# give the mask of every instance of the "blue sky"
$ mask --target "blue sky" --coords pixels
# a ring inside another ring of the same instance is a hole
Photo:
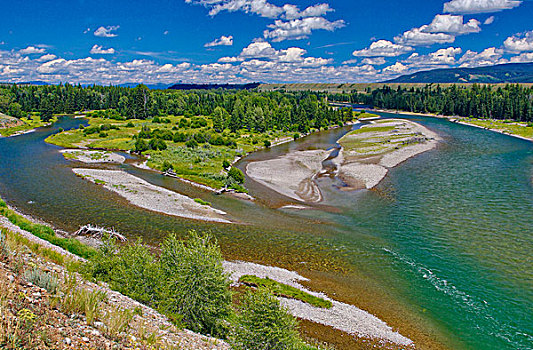
[[[318,1],[296,0],[215,0],[41,1],[5,2],[2,6],[4,16],[0,25],[0,83],[39,80],[55,83],[59,82],[117,84],[129,82],[159,83],[192,82],[357,82],[380,81],[421,70],[448,67],[471,67],[510,62],[533,62],[533,0],[404,0],[400,1],[382,0],[334,0]]]

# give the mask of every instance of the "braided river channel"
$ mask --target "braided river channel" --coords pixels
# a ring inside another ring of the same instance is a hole
[[[533,349],[533,143],[482,129],[461,125],[437,118],[381,113],[384,118],[403,118],[415,121],[438,133],[442,139],[436,148],[418,155],[395,167],[374,190],[344,191],[340,182],[327,176],[317,179],[325,200],[307,210],[280,207],[299,204],[247,178],[246,186],[257,201],[251,202],[213,193],[132,165],[136,159],[129,155],[125,165],[89,165],[65,160],[57,147],[44,142],[45,138],[60,129],[76,128],[83,120],[63,117],[52,126],[12,138],[0,138],[0,196],[10,205],[61,230],[72,232],[87,223],[114,228],[131,239],[141,236],[146,243],[157,245],[171,231],[183,235],[190,229],[209,232],[217,238],[226,259],[251,261],[291,269],[310,279],[306,286],[338,300],[352,304],[375,315],[415,342],[418,349]],[[74,175],[73,167],[121,169],[154,184],[212,203],[214,207],[226,211],[237,224],[210,223],[169,216],[135,207],[118,195]],[[296,141],[256,152],[240,160],[236,165],[243,170],[248,162],[273,158],[293,150],[334,149],[337,140],[354,126],[348,126],[309,135]],[[332,330],[323,327],[311,330],[324,340],[333,339],[339,348],[368,348],[373,342],[347,340]]]

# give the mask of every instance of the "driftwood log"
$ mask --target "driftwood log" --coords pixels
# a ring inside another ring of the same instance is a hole
[[[104,227],[93,226],[89,224],[82,226],[79,230],[74,233],[74,235],[81,236],[90,236],[97,239],[101,239],[105,236],[112,237],[117,239],[123,242],[127,241],[126,237],[112,229],[102,228]]]

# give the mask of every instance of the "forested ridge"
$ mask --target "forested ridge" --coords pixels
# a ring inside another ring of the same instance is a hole
[[[69,114],[78,111],[112,109],[119,115],[127,119],[145,119],[156,116],[175,115],[183,115],[187,117],[203,115],[210,115],[214,117],[216,130],[227,128],[233,131],[240,129],[254,130],[261,132],[275,128],[306,132],[312,127],[319,128],[342,122],[342,113],[328,106],[326,98],[315,93],[307,92],[284,93],[277,92],[235,91],[219,90],[201,91],[150,90],[144,84],[133,88],[111,86],[93,86],[85,87],[62,84],[47,86],[21,86],[13,85],[0,88],[0,112],[19,118],[34,112],[39,112],[42,120],[48,121],[56,114]]]
[[[361,103],[380,108],[422,113],[432,113],[453,116],[500,119],[509,119],[527,122],[533,121],[533,88],[517,84],[511,84],[496,88],[489,85],[480,85],[474,84],[470,87],[458,86],[454,85],[444,88],[438,85],[429,84],[421,88],[409,88],[399,87],[395,89],[385,85],[381,88],[366,93],[340,94],[329,95],[331,101]]]

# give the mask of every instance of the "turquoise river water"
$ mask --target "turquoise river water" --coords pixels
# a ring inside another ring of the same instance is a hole
[[[80,120],[65,117],[53,126],[20,136],[0,139],[0,196],[21,211],[39,218],[63,230],[72,231],[87,223],[112,226],[129,236],[141,236],[147,241],[157,243],[169,232],[183,232],[187,229],[209,230],[218,238],[225,254],[231,257],[281,265],[305,272],[321,268],[301,267],[304,263],[337,262],[344,270],[325,267],[319,272],[345,290],[344,298],[378,315],[402,332],[402,318],[408,319],[407,333],[423,348],[427,339],[443,348],[466,349],[533,349],[533,143],[477,128],[455,124],[443,119],[381,113],[385,117],[402,117],[416,121],[437,132],[443,138],[437,148],[412,158],[393,169],[375,191],[342,192],[337,181],[327,178],[318,180],[326,201],[312,210],[295,211],[275,208],[291,202],[248,179],[249,192],[259,200],[255,203],[215,195],[129,164],[115,166],[155,184],[210,201],[216,207],[227,211],[231,218],[246,225],[209,224],[162,215],[133,207],[114,194],[74,176],[70,168],[84,165],[64,160],[56,146],[45,144],[44,139],[62,128],[78,127]],[[243,159],[238,165],[242,168],[250,161],[271,158],[294,149],[330,148],[350,126],[308,136],[298,141],[255,153]],[[333,297],[336,291],[330,287],[323,289]],[[408,329],[420,327],[419,334]]]

